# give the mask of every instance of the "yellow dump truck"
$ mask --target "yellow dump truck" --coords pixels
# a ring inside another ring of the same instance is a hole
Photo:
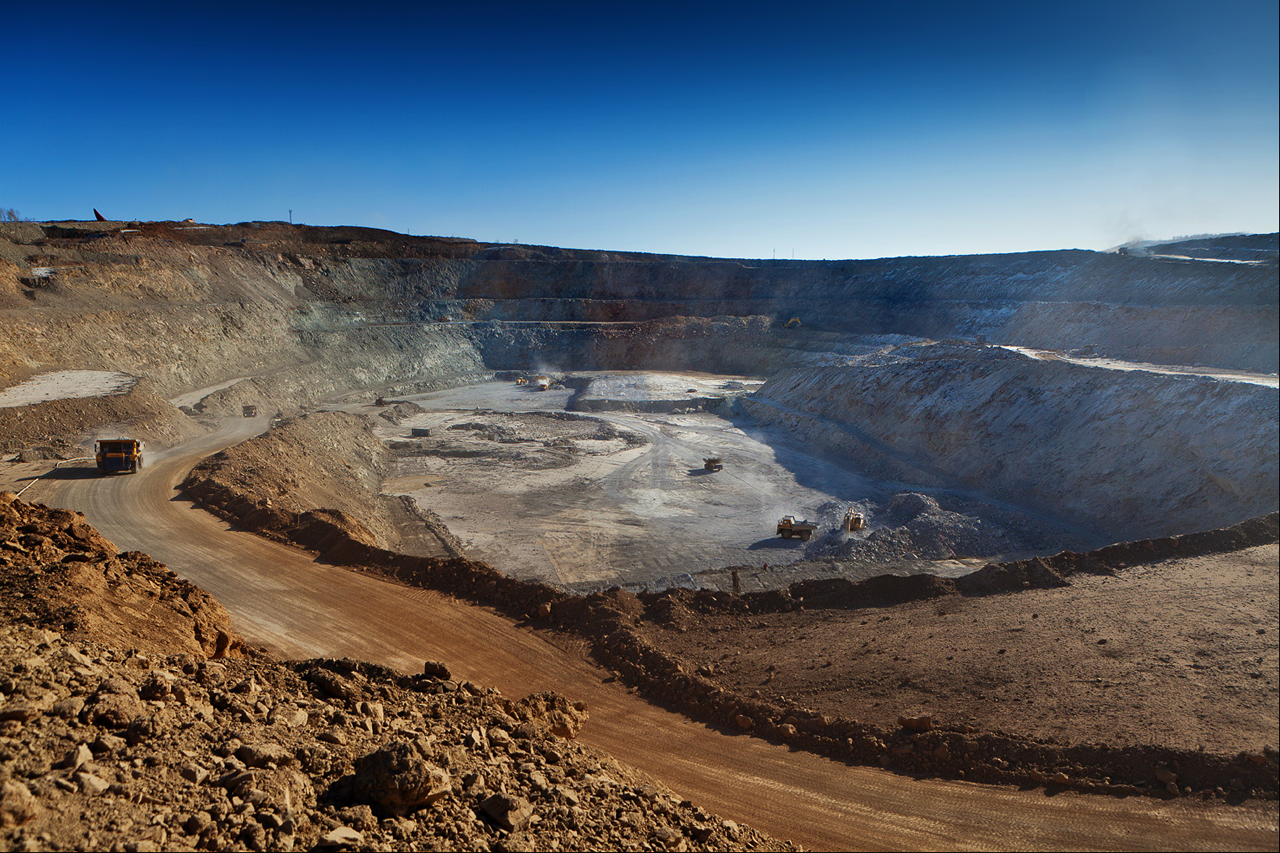
[[[133,473],[142,467],[143,462],[141,441],[121,438],[117,439],[97,441],[95,447],[95,455],[97,466],[102,473],[126,472]]]
[[[796,537],[804,541],[808,541],[819,525],[805,521],[797,521],[794,516],[786,515],[777,524],[777,534],[785,539]]]

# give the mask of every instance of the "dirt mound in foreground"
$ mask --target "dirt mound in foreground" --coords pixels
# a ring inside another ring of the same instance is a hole
[[[638,773],[573,741],[590,711],[555,694],[540,693],[514,701],[470,682],[452,680],[446,664],[428,662],[425,675],[405,677],[381,667],[348,660],[314,660],[283,664],[260,654],[211,661],[189,637],[221,607],[141,553],[121,554],[75,513],[22,503],[0,495],[0,674],[0,830],[0,849],[209,850],[376,849],[502,850],[553,849],[787,850],[795,847],[709,814]],[[156,591],[149,608],[120,602],[120,586]],[[68,567],[93,567],[103,583],[80,585],[66,581]],[[174,632],[166,610],[187,617],[188,633]],[[105,608],[116,609],[114,622],[81,618]],[[67,634],[37,626],[60,621],[73,629]]]
[[[19,620],[80,638],[87,637],[148,654],[189,654],[199,658],[238,655],[242,644],[231,628],[229,615],[215,599],[141,552],[120,552],[77,512],[27,504],[5,491],[0,499],[0,621]]]

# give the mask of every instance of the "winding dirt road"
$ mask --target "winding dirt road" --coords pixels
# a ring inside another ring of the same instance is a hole
[[[615,683],[604,683],[605,672],[485,609],[463,605],[435,593],[399,587],[370,576],[318,564],[302,552],[239,532],[178,497],[176,485],[199,459],[266,427],[262,419],[229,421],[217,434],[151,457],[146,470],[132,477],[51,479],[35,484],[25,499],[78,509],[121,548],[144,550],[215,595],[229,610],[243,636],[283,657],[348,656],[417,672],[423,659],[446,660],[458,676],[496,687],[512,697],[547,688],[587,702],[592,713],[580,740],[649,773],[682,795],[720,814],[814,849],[1276,849],[1277,813],[1274,803],[1255,807],[1209,807],[1193,802],[1109,798],[909,778],[863,767],[852,767],[743,736],[728,736],[651,706]]]

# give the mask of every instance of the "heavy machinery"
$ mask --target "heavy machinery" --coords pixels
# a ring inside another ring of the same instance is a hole
[[[849,508],[846,512],[843,523],[843,529],[847,532],[862,530],[866,528],[866,521],[864,516],[853,508]]]
[[[539,391],[546,391],[552,386],[552,381],[549,377],[543,376],[538,376],[536,379],[537,386]]]
[[[777,534],[785,539],[797,537],[803,541],[808,541],[819,525],[805,521],[797,521],[793,515],[785,515],[777,524]]]
[[[528,378],[521,376],[514,381],[517,386],[527,386],[529,382]]]
[[[244,405],[242,408],[242,416],[245,418],[252,418],[257,417],[257,405]]]
[[[704,458],[704,469],[709,472],[713,472],[722,470],[723,466],[722,458],[718,457],[713,457],[711,458]]]
[[[102,473],[124,472],[133,473],[142,467],[143,462],[141,442],[136,439],[122,439],[102,440],[95,443],[95,455],[97,466]]]

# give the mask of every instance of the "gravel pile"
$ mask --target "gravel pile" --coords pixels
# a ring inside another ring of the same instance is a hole
[[[971,557],[991,558],[1013,553],[1083,545],[1046,524],[1040,526],[1024,515],[1000,510],[987,504],[979,505],[953,498],[947,500],[954,508],[944,508],[935,497],[913,492],[895,494],[883,504],[866,501],[851,505],[867,519],[868,527],[862,531],[847,533],[840,528],[848,504],[831,502],[820,507],[818,519],[824,532],[806,548],[807,560],[827,558],[883,563],[899,560],[938,560]]]

